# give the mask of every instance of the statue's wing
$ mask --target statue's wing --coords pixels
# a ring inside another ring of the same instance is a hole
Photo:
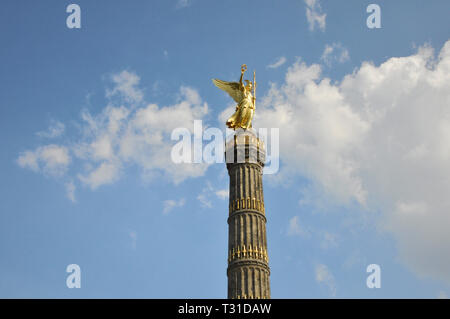
[[[237,82],[229,82],[216,79],[211,80],[217,87],[226,92],[238,103],[242,100],[243,96],[242,92],[240,88],[240,84]]]

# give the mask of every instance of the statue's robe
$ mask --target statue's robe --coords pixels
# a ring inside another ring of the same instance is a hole
[[[226,125],[230,128],[244,128],[242,129],[252,128],[252,119],[254,111],[254,108],[252,94],[246,92],[244,97],[239,103],[234,114],[227,120]]]

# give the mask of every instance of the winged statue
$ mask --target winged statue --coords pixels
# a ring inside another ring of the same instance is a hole
[[[232,97],[237,104],[235,112],[227,121],[226,124],[229,128],[241,128],[245,129],[252,128],[252,120],[255,109],[255,100],[256,102],[255,91],[256,87],[255,74],[253,83],[248,80],[243,81],[244,74],[248,67],[244,64],[241,67],[241,74],[239,82],[229,82],[216,79],[211,80],[217,87],[226,92]]]

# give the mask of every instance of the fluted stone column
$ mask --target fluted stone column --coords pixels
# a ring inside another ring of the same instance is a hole
[[[262,175],[265,158],[265,150],[264,143],[258,139],[252,130],[236,132],[232,139],[226,145],[226,155],[227,167],[230,178],[229,205],[229,216],[228,220],[229,230],[228,255],[228,267],[227,271],[228,281],[228,299],[270,298],[270,288],[269,279],[270,271],[268,262],[265,209],[264,203]]]

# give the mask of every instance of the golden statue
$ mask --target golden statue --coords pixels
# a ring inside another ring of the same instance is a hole
[[[229,82],[216,79],[212,80],[215,85],[229,94],[238,104],[237,104],[235,113],[227,120],[226,125],[230,128],[236,129],[237,128],[241,128],[245,129],[252,128],[252,120],[255,109],[256,93],[255,71],[253,83],[249,80],[245,80],[246,86],[243,82],[243,77],[248,67],[244,64],[241,67],[241,74],[239,82]]]

